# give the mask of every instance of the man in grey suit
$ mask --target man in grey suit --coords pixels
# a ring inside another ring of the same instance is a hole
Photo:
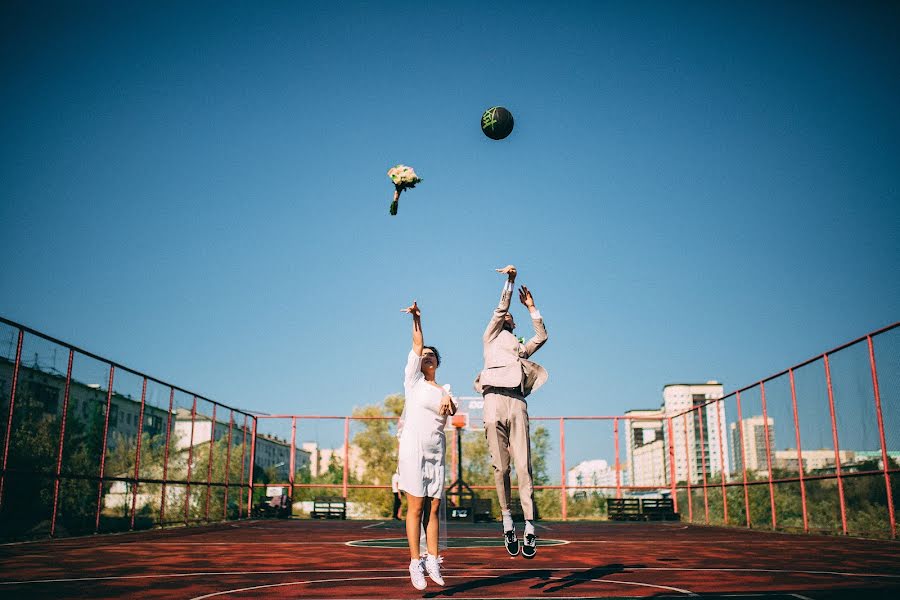
[[[492,316],[483,336],[484,368],[475,381],[475,389],[484,396],[484,422],[503,522],[504,542],[510,555],[515,556],[520,552],[511,514],[510,456],[516,468],[521,506],[526,520],[522,552],[524,558],[533,558],[536,552],[536,537],[534,527],[534,502],[530,446],[529,421],[526,398],[546,381],[548,374],[542,366],[528,360],[548,339],[541,315],[535,306],[531,292],[523,285],[519,290],[519,299],[529,311],[535,331],[535,336],[523,344],[514,336],[515,321],[509,312],[509,308],[517,272],[513,265],[496,270],[507,275],[500,301]]]

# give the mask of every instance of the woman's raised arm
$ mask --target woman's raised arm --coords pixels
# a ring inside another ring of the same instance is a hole
[[[422,356],[424,345],[421,323],[421,312],[415,300],[412,305],[402,310],[402,311],[413,315],[412,334],[412,348],[414,353],[418,356]]]

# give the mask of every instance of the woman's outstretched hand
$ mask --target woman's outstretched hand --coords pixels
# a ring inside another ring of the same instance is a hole
[[[412,305],[408,307],[400,310],[405,313],[412,314],[414,318],[420,317],[421,313],[416,301],[414,301]]]
[[[439,410],[439,415],[444,416],[451,415],[455,414],[455,406],[450,395],[443,396]]]

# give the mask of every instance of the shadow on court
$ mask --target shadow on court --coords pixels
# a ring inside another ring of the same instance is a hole
[[[491,577],[485,577],[446,587],[439,591],[426,593],[423,597],[428,598],[451,596],[455,594],[498,586],[520,581],[539,580],[529,588],[537,589],[547,592],[554,592],[614,574],[624,572],[631,568],[643,568],[643,564],[628,565],[618,564],[611,564],[591,568],[581,571],[559,571],[568,574],[562,577],[554,575],[557,571],[552,569],[532,570]]]

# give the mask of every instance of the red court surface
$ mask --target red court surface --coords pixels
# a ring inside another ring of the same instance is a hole
[[[795,535],[670,523],[542,522],[538,527],[539,540],[558,545],[540,547],[536,559],[510,558],[500,545],[498,524],[451,524],[448,533],[453,547],[444,552],[445,588],[430,582],[425,592],[416,591],[409,583],[404,532],[399,522],[349,521],[265,520],[82,538],[0,545],[0,598],[170,598],[174,599],[323,598],[577,598],[706,596],[748,598],[791,598],[900,597],[900,543],[824,536]],[[357,542],[395,547],[353,546]]]

